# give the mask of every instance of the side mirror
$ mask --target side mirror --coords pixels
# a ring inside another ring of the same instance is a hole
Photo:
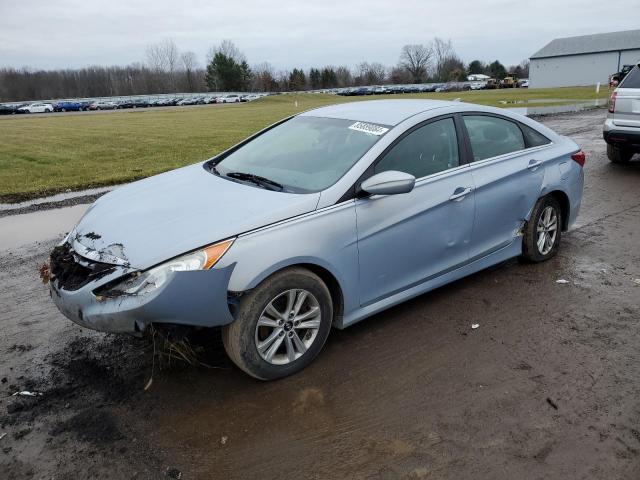
[[[413,190],[415,183],[415,177],[407,173],[396,171],[385,171],[374,175],[360,184],[361,188],[368,193],[376,195],[390,195],[407,193]]]

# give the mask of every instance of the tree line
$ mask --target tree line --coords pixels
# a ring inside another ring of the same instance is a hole
[[[458,81],[465,81],[468,75],[482,73],[494,78],[502,78],[511,72],[521,78],[528,77],[528,60],[519,65],[506,67],[497,60],[487,63],[477,59],[465,64],[456,53],[450,40],[435,38],[428,43],[405,45],[401,50],[397,65],[389,67],[377,62],[363,62],[352,68],[345,66],[327,66],[276,71],[268,61],[250,66],[246,57],[233,42],[226,40],[209,50],[204,68],[199,65],[194,51],[180,52],[174,40],[166,39],[147,48],[145,61],[125,66],[94,66],[77,69],[44,70],[5,68],[0,69],[0,101],[15,101],[44,99],[139,95],[167,93],[194,93],[212,91],[250,91],[271,92],[312,90],[371,85]]]

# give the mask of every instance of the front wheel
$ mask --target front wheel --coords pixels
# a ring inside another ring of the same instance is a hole
[[[559,203],[553,196],[547,196],[539,199],[533,209],[531,216],[524,229],[522,258],[531,262],[540,262],[545,261],[556,255],[560,244],[562,225],[562,211]]]
[[[292,267],[277,273],[263,281],[260,285],[243,296],[234,322],[224,327],[222,337],[226,352],[232,361],[247,374],[262,380],[271,380],[281,378],[296,373],[310,364],[320,352],[328,336],[332,323],[333,307],[330,293],[323,281],[315,274],[304,268]]]
[[[607,155],[610,161],[617,164],[624,163],[628,163],[633,156],[633,151],[620,147],[616,147],[607,143]]]

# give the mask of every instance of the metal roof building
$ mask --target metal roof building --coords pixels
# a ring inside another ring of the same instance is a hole
[[[606,83],[610,74],[617,72],[626,64],[632,64],[640,61],[640,30],[625,31],[554,39],[530,57],[530,70],[529,75],[531,87],[550,87],[592,85],[598,82]]]

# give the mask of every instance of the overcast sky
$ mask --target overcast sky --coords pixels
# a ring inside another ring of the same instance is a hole
[[[271,2],[252,0],[217,1],[191,0],[172,1],[159,0],[0,0],[0,66],[44,68],[79,67],[90,65],[121,65],[144,61],[146,46],[167,37],[173,39],[181,51],[194,51],[203,67],[208,49],[224,39],[231,39],[246,55],[250,64],[268,61],[278,70],[331,64],[353,66],[362,61],[380,62],[390,66],[397,63],[401,47],[408,43],[426,43],[435,36],[451,39],[458,54],[466,62],[476,58],[486,61],[498,59],[508,66],[527,58],[553,38],[640,28],[640,0],[618,0],[613,4],[597,0],[375,0],[362,1],[342,0],[278,0]]]

